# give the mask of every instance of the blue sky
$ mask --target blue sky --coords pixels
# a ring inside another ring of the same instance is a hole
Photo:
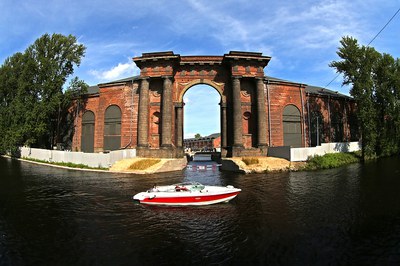
[[[171,50],[180,55],[222,55],[232,50],[260,52],[273,58],[265,69],[266,75],[302,83],[324,87],[336,76],[334,69],[327,66],[331,61],[338,60],[336,53],[341,37],[347,35],[357,38],[361,44],[367,45],[400,7],[400,0],[320,0],[305,0],[301,1],[287,0],[276,1],[268,0],[261,1],[243,0],[228,1],[190,0],[175,1],[135,0],[94,1],[86,0],[0,0],[0,62],[15,53],[23,51],[38,38],[45,33],[71,34],[77,37],[79,42],[86,46],[87,50],[80,67],[75,70],[75,75],[92,85],[139,74],[138,70],[131,58],[146,52],[165,51]],[[216,126],[215,117],[219,118],[218,106],[210,105],[205,101],[219,96],[211,89],[206,95],[202,89],[192,88],[185,94],[185,138],[195,133],[205,135],[220,131]],[[379,51],[400,58],[400,13],[374,41],[371,45]],[[349,88],[341,87],[342,80],[340,76],[327,88],[348,94]],[[189,114],[190,104],[199,103],[203,98],[202,108],[194,108]],[[189,126],[188,117],[193,121],[204,121],[197,125]]]

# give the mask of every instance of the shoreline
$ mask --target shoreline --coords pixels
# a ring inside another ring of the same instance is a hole
[[[182,163],[182,159],[162,159],[160,163],[155,166],[157,167],[148,167],[151,169],[139,170],[115,169],[113,171],[113,166],[119,162],[128,160],[130,161],[134,160],[135,161],[145,159],[139,157],[117,161],[114,165],[107,169],[101,169],[80,167],[76,167],[60,165],[56,163],[46,162],[42,162],[34,160],[27,159],[9,156],[10,155],[0,155],[0,156],[8,159],[21,161],[39,165],[52,167],[69,170],[85,171],[90,172],[114,173],[143,175],[144,174],[154,174],[159,173],[179,171],[185,169],[186,165],[183,167]],[[174,160],[178,163],[176,164],[172,163],[168,163]],[[179,165],[182,167],[179,169]]]
[[[296,171],[309,171],[336,168],[354,163],[359,163],[360,160],[355,153],[329,153],[322,156],[316,156],[304,162],[292,162],[285,159],[274,157],[241,157],[225,158],[221,159],[221,164],[220,171],[233,172],[237,172],[247,174],[257,174],[277,172]],[[100,169],[85,167],[77,167],[61,165],[56,163],[36,161],[24,158],[13,157],[6,155],[0,155],[3,157],[36,164],[64,169],[73,170],[108,173],[137,174],[135,175],[152,174],[180,171],[184,170],[188,164],[186,157],[175,159],[156,158],[161,161],[142,170],[131,169],[131,165],[142,160],[151,159],[147,158],[136,157],[122,160],[115,162],[109,169]],[[255,162],[247,163],[245,159],[250,159]]]
[[[44,162],[40,162],[38,161],[21,158],[9,156],[10,155],[0,155],[2,157],[14,160],[16,160],[31,163],[45,166],[49,166],[63,169],[72,170],[90,171],[93,172],[109,172],[109,170],[97,169],[93,168],[84,168],[74,167],[59,165],[55,163],[47,162],[49,163]]]
[[[108,169],[100,169],[80,167],[76,167],[60,165],[56,163],[46,162],[22,158],[14,157],[6,155],[1,155],[2,157],[35,164],[63,169],[93,172],[111,173],[134,174],[140,175],[147,174],[153,174],[178,171],[185,169],[187,165],[186,159],[160,159],[160,162],[144,170],[130,170],[128,169],[131,164],[137,161],[145,159],[140,157],[125,159],[118,161]],[[247,165],[241,161],[241,156],[236,158],[226,158],[222,159],[223,165],[225,164],[225,167],[221,165],[221,171],[246,173],[244,174],[255,173],[280,172],[287,171],[297,171],[300,169],[295,165],[304,165],[306,162],[297,163],[299,162],[294,163],[283,159],[272,157],[256,157],[260,158],[261,164]],[[265,165],[265,161],[269,161],[269,165]],[[273,165],[271,168],[271,161]]]

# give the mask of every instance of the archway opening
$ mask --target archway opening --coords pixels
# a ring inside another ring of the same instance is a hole
[[[184,147],[186,151],[221,151],[221,119],[220,108],[221,96],[217,90],[209,85],[199,84],[188,89],[183,96],[184,108],[184,118],[183,122],[184,136]]]

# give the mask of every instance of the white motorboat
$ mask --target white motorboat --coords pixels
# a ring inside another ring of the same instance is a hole
[[[145,192],[140,192],[132,198],[144,204],[159,205],[185,206],[190,205],[207,205],[230,201],[238,195],[241,190],[230,185],[226,186],[215,186],[203,185],[197,182],[185,182],[176,184],[164,186],[155,186]]]

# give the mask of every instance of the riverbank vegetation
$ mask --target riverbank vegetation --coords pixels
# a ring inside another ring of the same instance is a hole
[[[262,173],[286,171],[305,171],[325,169],[335,168],[343,166],[354,163],[358,163],[361,162],[361,152],[352,152],[348,153],[331,153],[323,155],[318,155],[311,157],[305,162],[292,162],[285,159],[272,157],[255,157],[231,158],[228,159],[234,161],[238,168],[242,171],[249,173]]]
[[[57,143],[69,144],[73,131],[73,120],[71,106],[72,99],[85,92],[88,86],[76,77],[72,79],[68,88],[63,88],[67,80],[73,73],[75,66],[79,66],[86,49],[82,44],[78,44],[77,40],[73,35],[66,36],[59,34],[45,34],[39,38],[23,52],[19,52],[7,58],[0,68],[0,136],[0,154],[14,154],[19,146],[27,146],[51,149]]]
[[[309,170],[326,169],[335,168],[354,163],[360,162],[361,160],[361,154],[359,153],[329,153],[331,154],[326,154],[321,156],[317,155],[309,158],[304,166],[299,170]]]
[[[242,161],[247,165],[252,165],[257,164],[259,163],[259,159],[255,157],[245,157],[241,159],[243,160]]]
[[[145,170],[154,165],[160,162],[162,160],[160,159],[144,159],[137,161],[131,164],[128,169],[131,170]]]
[[[351,85],[350,95],[355,99],[357,106],[356,114],[361,135],[361,140],[362,152],[361,156],[363,160],[369,157],[381,157],[399,154],[400,150],[400,62],[399,58],[395,59],[390,54],[380,53],[370,46],[359,45],[356,39],[349,37],[343,37],[341,41],[341,46],[337,53],[341,59],[340,61],[333,61],[330,66],[337,69],[335,70],[344,76],[343,85]]]

